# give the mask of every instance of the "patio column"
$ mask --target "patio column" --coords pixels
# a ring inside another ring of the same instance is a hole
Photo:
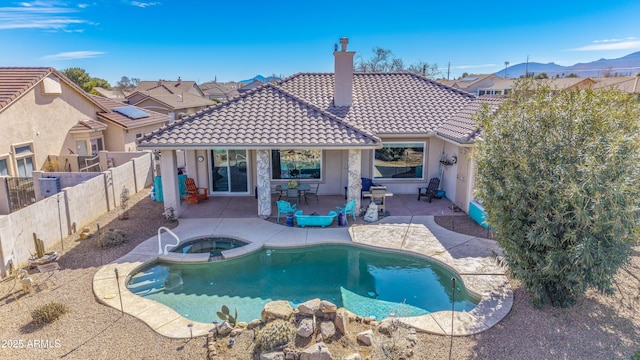
[[[161,177],[163,197],[165,212],[167,208],[173,208],[175,217],[179,217],[181,213],[180,202],[180,197],[178,183],[177,167],[176,150],[161,150],[160,164],[161,168]]]
[[[270,171],[269,150],[257,150],[257,178],[258,200],[258,216],[265,219],[271,216],[272,209],[271,198],[270,175]]]
[[[357,149],[348,149],[348,181],[347,188],[348,186],[347,197],[347,201],[356,200],[356,209],[360,209],[360,195],[362,186],[361,181],[361,150]]]

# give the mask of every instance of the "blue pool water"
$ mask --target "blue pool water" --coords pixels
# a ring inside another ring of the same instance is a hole
[[[231,238],[223,237],[199,237],[182,242],[176,247],[170,250],[170,252],[187,254],[190,253],[209,253],[211,257],[221,256],[222,251],[232,249],[246,245],[247,243],[243,241]]]
[[[373,316],[380,320],[390,316],[415,316],[452,308],[452,278],[456,278],[455,301],[454,308],[458,311],[468,311],[474,308],[478,300],[467,294],[459,275],[425,258],[405,254],[384,252],[347,245],[322,245],[318,246],[284,249],[265,249],[237,258],[215,262],[199,263],[154,263],[132,276],[127,286],[134,293],[169,306],[183,316],[192,320],[207,323],[218,319],[215,313],[224,305],[228,305],[232,314],[237,307],[239,321],[249,321],[260,318],[260,312],[266,303],[273,300],[288,300],[294,307],[303,302],[315,298],[328,300],[361,316]]]

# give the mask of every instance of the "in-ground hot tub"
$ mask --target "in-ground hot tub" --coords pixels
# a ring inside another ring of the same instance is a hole
[[[247,245],[248,242],[234,238],[227,237],[207,236],[190,239],[182,242],[169,251],[173,253],[194,254],[210,253],[210,257],[218,257],[222,255],[222,251],[233,249]]]

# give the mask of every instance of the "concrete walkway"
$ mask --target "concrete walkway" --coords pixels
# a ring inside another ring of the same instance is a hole
[[[234,237],[249,241],[250,245],[222,252],[228,258],[242,255],[264,247],[285,247],[335,243],[356,244],[404,251],[430,257],[457,272],[461,277],[467,290],[481,297],[480,303],[470,312],[455,312],[453,334],[457,336],[474,334],[490,328],[507,315],[512,306],[513,294],[503,268],[499,267],[492,254],[502,252],[495,241],[452,232],[435,224],[433,216],[388,216],[378,223],[338,228],[310,228],[288,227],[255,218],[192,218],[180,219],[179,226],[172,230],[180,239],[211,235]],[[94,292],[98,301],[117,309],[121,309],[117,285],[119,281],[123,311],[140,319],[160,334],[173,338],[188,338],[192,329],[194,337],[204,335],[212,328],[211,324],[194,322],[185,318],[166,306],[131,293],[125,285],[129,277],[143,266],[160,258],[158,237],[154,236],[140,244],[128,254],[98,270],[93,279]],[[420,331],[443,335],[451,334],[451,311],[442,311],[416,317],[398,318],[402,322]],[[175,239],[167,233],[161,233],[162,246],[175,243]],[[119,279],[115,279],[117,267]]]

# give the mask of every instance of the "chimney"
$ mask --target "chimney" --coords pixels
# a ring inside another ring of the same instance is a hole
[[[181,77],[178,77],[177,82],[178,87],[180,84],[181,86]]]
[[[353,74],[353,59],[355,52],[351,51],[347,51],[348,38],[344,37],[340,39],[341,48],[339,52],[336,47],[334,54],[335,62],[334,85],[334,106],[352,106]]]

